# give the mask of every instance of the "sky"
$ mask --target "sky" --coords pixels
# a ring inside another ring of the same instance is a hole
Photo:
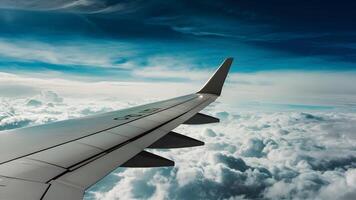
[[[181,127],[176,130],[205,141],[207,145],[201,148],[154,152],[176,161],[176,168],[146,169],[119,169],[88,190],[86,200],[138,199],[188,199],[187,194],[198,191],[192,198],[201,199],[355,199],[356,191],[355,123],[356,113],[356,2],[341,0],[337,1],[227,0],[215,1],[157,0],[0,0],[0,130],[36,125],[110,111],[194,92],[198,90],[226,57],[233,57],[234,61],[221,98],[205,111],[222,119],[222,123],[213,126]]]
[[[349,104],[355,100],[356,88],[355,84],[350,83],[355,76],[356,29],[353,11],[356,4],[349,1],[342,2],[326,1],[272,1],[268,2],[248,1],[142,1],[90,0],[56,0],[52,1],[34,0],[5,0],[0,2],[0,72],[31,77],[71,79],[89,81],[102,81],[180,83],[190,82],[198,88],[227,56],[235,58],[229,83],[247,88],[256,94],[237,94],[248,101],[300,104]],[[267,90],[270,97],[255,97]],[[227,89],[233,98],[237,89]]]

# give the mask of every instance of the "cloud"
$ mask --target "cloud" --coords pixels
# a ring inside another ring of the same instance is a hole
[[[185,199],[189,198],[196,199],[313,199],[351,199],[355,193],[354,177],[356,160],[354,149],[355,145],[347,142],[349,140],[355,141],[352,137],[342,138],[335,143],[335,139],[324,137],[325,132],[320,128],[320,124],[335,124],[334,120],[343,121],[345,116],[354,116],[354,113],[340,113],[322,112],[304,113],[296,112],[266,113],[255,111],[239,113],[238,118],[230,112],[227,119],[223,120],[221,124],[207,127],[180,126],[176,131],[204,140],[208,144],[203,147],[165,151],[153,151],[153,152],[176,161],[176,168],[144,169],[125,169],[111,175],[121,177],[117,184],[112,183],[112,188],[102,193],[100,189],[87,191],[86,199],[99,199],[103,200],[116,199]],[[319,163],[326,162],[330,159],[343,163],[332,167],[318,168],[313,167],[315,160]],[[226,145],[219,149],[212,147],[215,142]],[[205,136],[205,131],[214,132],[215,137]],[[350,157],[349,164],[341,161],[346,157]],[[234,146],[236,151],[229,151],[227,146]],[[216,113],[215,108],[210,108],[209,112]],[[143,190],[134,189],[138,187]]]
[[[232,82],[228,86],[232,87],[225,93],[227,100],[237,99],[241,100],[247,97],[251,100],[257,102],[257,107],[259,102],[267,101],[272,102],[287,102],[291,104],[295,103],[296,104],[303,102],[310,105],[333,105],[337,104],[342,105],[348,104],[355,100],[356,89],[353,85],[353,78],[355,75],[353,71],[347,72],[327,72],[317,71],[313,72],[283,71],[278,71],[274,72],[242,73],[237,73],[233,74],[227,79]],[[302,106],[295,106],[296,109],[300,109]]]
[[[15,8],[24,9],[35,9],[44,10],[56,8],[60,7],[60,6],[75,2],[79,2],[77,3],[80,4],[80,2],[86,2],[84,1],[63,0],[55,0],[50,2],[44,3],[44,1],[40,0],[32,0],[28,1],[18,0],[10,1],[12,0],[4,0],[3,2],[2,0],[1,7],[4,8],[10,8],[17,9]]]
[[[183,58],[179,56],[178,57],[162,56],[157,56],[148,58],[143,68],[133,70],[133,75],[140,77],[157,79],[170,80],[184,80],[188,79],[193,80],[203,80],[211,74],[209,71],[199,68],[193,64],[191,64],[195,62],[191,59],[187,58]]]
[[[80,45],[73,41],[69,43],[55,44],[33,40],[28,40],[0,39],[0,59],[4,62],[23,62],[24,64],[29,63],[33,63],[44,68],[48,65],[57,65],[75,67],[86,67],[84,66],[95,68],[95,67],[114,68],[125,68],[125,65],[118,62],[121,59],[132,55],[133,52],[130,49],[127,44],[117,42],[116,45],[117,52],[110,51],[112,43],[103,40],[100,44],[93,44],[89,42],[80,41]]]
[[[3,97],[23,97],[38,94],[41,90],[54,91],[65,97],[73,97],[90,98],[94,95],[104,99],[109,98],[123,99],[142,98],[150,99],[165,98],[191,93],[198,91],[214,71],[197,70],[193,66],[192,70],[184,65],[176,65],[174,60],[167,58],[145,63],[148,67],[139,69],[126,70],[126,77],[112,77],[113,73],[107,77],[103,76],[99,80],[83,79],[79,76],[56,73],[49,71],[45,74],[40,74],[35,72],[24,75],[16,75],[8,73],[0,73],[0,89]],[[281,71],[277,72],[241,73],[230,73],[220,101],[226,102],[231,105],[230,110],[268,109],[273,111],[284,110],[330,110],[337,109],[346,110],[350,109],[355,110],[353,103],[356,99],[356,88],[353,82],[354,72],[308,72]],[[163,60],[173,64],[166,64],[171,67],[159,72],[163,64],[157,61],[163,61]],[[154,65],[157,71],[149,71]],[[337,130],[340,126],[334,125],[333,129]],[[224,117],[224,112],[219,114]],[[350,125],[350,129],[354,128]]]
[[[55,0],[51,1],[35,0],[5,0],[0,3],[0,7],[4,9],[26,10],[49,11],[73,12],[76,13],[84,13],[88,14],[93,13],[121,12],[127,13],[136,7],[137,5],[135,1],[120,1],[114,2],[116,1],[98,0]]]

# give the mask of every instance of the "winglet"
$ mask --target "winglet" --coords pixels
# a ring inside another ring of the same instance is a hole
[[[228,73],[233,60],[231,57],[226,59],[225,60],[221,65],[216,71],[213,75],[206,83],[202,89],[198,92],[196,93],[201,93],[214,94],[220,96],[221,94],[222,88]]]

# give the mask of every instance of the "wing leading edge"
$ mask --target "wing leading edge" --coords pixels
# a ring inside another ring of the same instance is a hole
[[[26,199],[31,200],[44,199],[48,200],[65,199],[82,199],[85,190],[118,167],[152,167],[173,166],[175,162],[147,152],[146,148],[178,148],[199,146],[205,143],[171,131],[181,124],[202,124],[220,122],[217,118],[198,113],[215,100],[220,94],[232,62],[232,58],[227,58],[198,93],[137,107],[98,115],[39,126],[13,130],[8,132],[0,132],[0,144],[4,143],[0,152],[0,199]],[[19,150],[11,149],[14,145],[24,145],[29,140],[29,146]],[[35,141],[43,138],[43,144],[37,146]],[[31,134],[38,138],[28,140]],[[9,149],[16,151],[8,153]]]

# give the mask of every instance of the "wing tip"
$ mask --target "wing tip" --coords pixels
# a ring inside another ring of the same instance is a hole
[[[221,95],[222,88],[224,84],[226,78],[230,69],[231,65],[233,61],[233,57],[227,57],[216,71],[206,83],[202,89],[198,92],[196,93],[202,93],[213,94],[219,96]]]

